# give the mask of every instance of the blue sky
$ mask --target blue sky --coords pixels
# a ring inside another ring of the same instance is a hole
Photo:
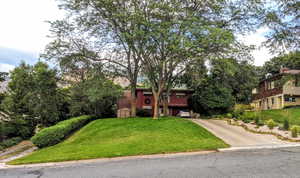
[[[43,51],[47,43],[48,43],[52,40],[46,37],[49,33],[49,25],[45,21],[60,19],[64,16],[63,12],[58,9],[56,0],[0,0],[0,20],[1,24],[0,33],[0,71],[7,71],[11,70],[23,60],[27,63],[34,64],[38,59],[39,54]],[[238,37],[248,45],[255,45],[259,46],[265,39],[263,35],[269,30],[266,28],[260,28],[254,33]],[[253,52],[253,57],[254,55],[256,65],[262,65],[267,60],[271,58],[271,57],[266,48],[262,48]]]

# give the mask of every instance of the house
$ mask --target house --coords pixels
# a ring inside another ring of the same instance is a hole
[[[185,110],[189,110],[188,102],[188,98],[192,95],[193,91],[194,90],[184,89],[172,89],[168,97],[168,106],[169,114],[173,116],[176,116],[180,111]],[[147,110],[153,114],[153,110],[154,98],[151,89],[143,88],[137,88],[136,91],[136,103],[137,109],[142,109]],[[130,108],[131,104],[130,103],[130,99],[131,95],[129,91],[125,91],[124,93],[124,97],[119,100],[118,103],[118,108],[119,110],[126,109]],[[160,104],[160,115],[163,115],[163,106],[164,105]],[[166,93],[161,94],[166,96]]]
[[[259,86],[252,91],[253,96],[251,105],[257,110],[280,109],[285,107],[296,106],[300,105],[300,70],[291,70],[286,68],[280,69],[280,73],[272,76],[259,82]]]

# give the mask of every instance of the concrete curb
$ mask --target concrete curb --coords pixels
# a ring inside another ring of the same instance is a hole
[[[249,150],[253,150],[264,149],[268,149],[285,148],[296,147],[300,147],[300,144],[287,144],[283,145],[267,145],[255,146],[239,147],[234,147],[228,148],[216,149],[220,152],[228,152],[232,151]]]
[[[39,163],[35,164],[12,165],[8,165],[4,163],[0,163],[0,170],[5,169],[24,168],[46,167],[63,166],[70,166],[76,164],[82,164],[95,163],[104,162],[119,161],[126,160],[143,159],[147,159],[166,158],[174,158],[182,156],[201,155],[206,154],[219,152],[216,150],[209,150],[211,151],[207,151],[187,152],[172,153],[164,154],[159,154],[147,155],[127,156],[122,157],[106,158],[91,159],[85,160],[68,161],[60,162]]]

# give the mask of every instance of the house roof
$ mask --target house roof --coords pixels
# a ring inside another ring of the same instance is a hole
[[[289,74],[294,75],[300,74],[300,70],[297,70],[284,68],[280,70],[280,73],[273,75],[271,77],[261,80],[260,83],[270,80],[271,80],[277,77]]]
[[[191,91],[189,92],[195,91],[191,89],[179,88],[174,88],[170,90],[173,91]],[[136,88],[137,92],[138,90],[141,91],[151,91],[151,88]]]

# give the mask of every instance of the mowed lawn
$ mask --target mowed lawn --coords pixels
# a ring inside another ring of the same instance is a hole
[[[183,152],[206,150],[214,150],[218,148],[223,148],[228,147],[228,145],[203,128],[188,120],[177,118],[166,118],[155,120],[148,118],[132,118],[128,119],[105,119],[93,121],[74,134],[62,143],[46,148],[38,150],[27,156],[10,162],[9,164],[22,164],[63,161],[99,158],[105,158],[122,156],[155,154],[160,153]]]
[[[259,116],[263,120],[267,121],[266,120],[272,119],[276,122],[282,124],[283,124],[284,120],[287,119],[289,121],[290,125],[300,125],[300,107],[296,107],[294,108],[283,109],[277,110],[268,110],[257,112],[248,112],[247,114],[253,115],[255,114]]]

